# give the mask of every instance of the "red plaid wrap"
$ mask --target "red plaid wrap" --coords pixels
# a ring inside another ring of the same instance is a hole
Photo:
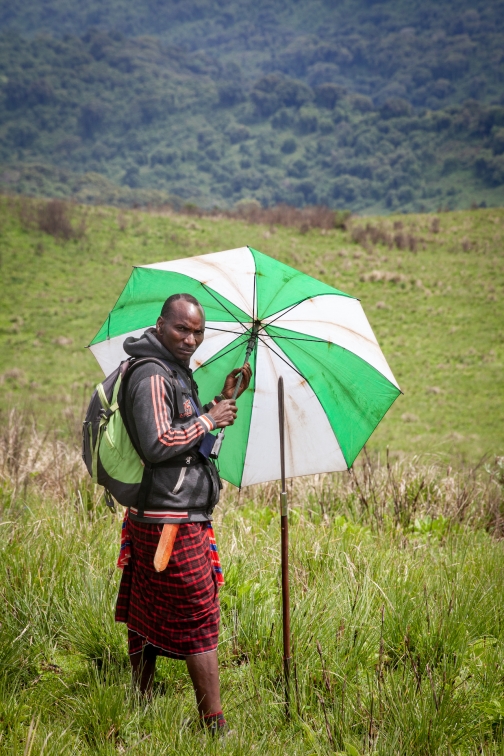
[[[139,653],[146,645],[154,646],[159,655],[180,659],[191,655],[208,652],[217,649],[220,614],[218,591],[218,577],[213,564],[215,558],[211,543],[209,523],[189,523],[180,525],[168,566],[163,572],[157,573],[152,565],[163,525],[136,522],[129,519],[123,531],[123,540],[127,537],[131,558],[121,561],[124,565],[116,609],[116,621],[126,623],[128,627],[129,654]]]

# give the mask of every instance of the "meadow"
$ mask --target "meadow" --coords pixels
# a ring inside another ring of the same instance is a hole
[[[101,326],[129,277],[131,266],[243,246],[247,244],[359,298],[403,392],[370,441],[370,448],[383,452],[388,444],[392,453],[443,453],[451,459],[474,463],[487,453],[498,454],[503,452],[504,378],[504,333],[502,299],[504,280],[504,210],[492,209],[362,219],[353,217],[340,228],[329,228],[326,215],[287,218],[289,226],[271,220],[263,225],[218,215],[200,217],[165,211],[118,210],[110,207],[77,206],[3,196],[0,200],[1,275],[0,328],[0,408],[4,415],[11,406],[27,407],[39,418],[63,417],[56,425],[61,432],[78,432],[70,417],[78,414],[101,373],[92,356],[84,349]],[[253,204],[247,218],[262,217]]]
[[[164,660],[158,665],[152,702],[140,701],[131,688],[124,627],[113,623],[113,609],[120,572],[116,568],[121,514],[112,515],[83,474],[77,447],[39,433],[22,417],[17,415],[3,431],[0,453],[2,528],[0,571],[0,753],[73,755],[230,753],[309,754],[502,754],[504,721],[503,672],[504,628],[502,614],[504,503],[504,466],[501,461],[478,473],[446,471],[441,465],[422,465],[417,460],[380,466],[365,457],[352,474],[299,479],[289,485],[293,665],[290,720],[285,717],[279,584],[279,488],[274,484],[236,491],[227,487],[215,522],[226,582],[221,591],[222,623],[219,651],[224,709],[234,732],[217,744],[198,729],[191,685],[183,663]]]
[[[504,211],[493,209],[431,215],[338,219],[339,228],[308,215],[253,224],[253,212],[241,219],[222,217],[74,206],[2,196],[0,206],[2,294],[0,308],[0,530],[0,753],[16,755],[250,753],[286,754],[504,754],[504,628],[502,618],[504,503],[503,416],[502,235]],[[113,609],[120,572],[116,569],[121,513],[111,514],[83,471],[78,444],[83,405],[101,372],[85,349],[126,282],[131,265],[231,248],[249,244],[359,297],[403,391],[350,473],[290,481],[293,668],[291,718],[285,718],[280,621],[278,485],[272,484],[241,490],[226,487],[216,518],[216,533],[227,583],[221,591],[222,619],[220,654],[224,706],[234,734],[217,744],[198,730],[191,685],[183,664],[165,660],[158,666],[153,702],[140,701],[131,689],[124,627],[113,623]]]

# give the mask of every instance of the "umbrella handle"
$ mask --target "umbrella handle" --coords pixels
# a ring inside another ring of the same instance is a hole
[[[170,559],[179,528],[179,524],[164,524],[160,539],[156,551],[154,558],[154,567],[157,573],[165,570]]]
[[[258,324],[254,324],[248,343],[244,362],[244,366],[249,360],[252,352],[257,341],[257,335],[259,327]],[[209,456],[213,459],[217,459],[221,449],[225,434],[225,427],[217,434],[216,439]],[[232,400],[236,399],[239,390],[243,379],[243,372],[240,372],[238,376],[234,391],[233,390]]]

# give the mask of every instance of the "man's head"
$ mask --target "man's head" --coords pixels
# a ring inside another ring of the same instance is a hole
[[[204,338],[205,320],[204,310],[198,301],[191,294],[174,294],[166,300],[156,324],[156,334],[161,343],[180,361],[188,364],[192,355],[202,342]]]

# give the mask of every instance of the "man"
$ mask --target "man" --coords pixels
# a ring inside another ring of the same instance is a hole
[[[123,343],[126,353],[135,358],[154,358],[164,363],[147,362],[134,370],[127,382],[124,403],[125,418],[133,443],[153,473],[146,507],[130,508],[127,520],[127,538],[131,545],[131,557],[124,568],[116,609],[116,620],[127,624],[129,651],[134,681],[142,693],[151,694],[157,655],[185,660],[193,683],[201,719],[215,733],[225,726],[220,697],[217,651],[219,623],[218,576],[213,566],[211,547],[212,533],[210,523],[213,509],[219,497],[219,478],[205,448],[211,445],[210,431],[234,424],[238,409],[232,397],[240,371],[243,376],[238,396],[248,387],[251,376],[250,365],[235,369],[226,377],[222,393],[202,408],[189,365],[192,356],[204,339],[205,315],[200,303],[189,294],[176,294],[166,300],[155,328],[147,330],[139,339],[129,338]],[[178,523],[179,529],[167,569],[159,574],[154,570],[153,559],[164,523]]]

